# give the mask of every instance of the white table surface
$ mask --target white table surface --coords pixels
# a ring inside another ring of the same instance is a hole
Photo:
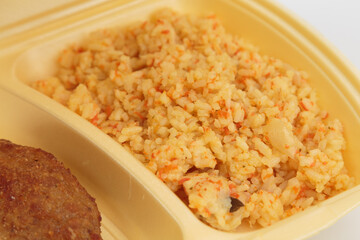
[[[360,70],[360,1],[356,0],[276,0],[281,4],[293,12],[315,28],[338,49]],[[351,240],[360,239],[360,206],[346,215],[330,227],[309,238],[309,240]]]
[[[356,0],[276,0],[281,4],[289,9],[314,27],[332,43],[336,47],[360,70],[360,1]],[[360,207],[358,207],[330,227],[309,238],[309,240],[347,240],[360,239]],[[0,16],[0,26],[15,22],[20,16],[24,17],[24,14],[29,13],[24,5],[28,6],[32,5],[32,1],[14,0],[1,0],[0,5],[2,9]],[[42,2],[43,8],[55,7],[60,4],[72,1],[65,0],[57,1],[37,0]],[[93,0],[94,3],[102,0]],[[33,9],[32,14],[37,11]],[[44,9],[39,9],[40,13]],[[14,15],[14,10],[18,13]]]

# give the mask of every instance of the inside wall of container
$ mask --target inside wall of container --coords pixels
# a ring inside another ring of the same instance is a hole
[[[53,75],[56,71],[57,54],[66,47],[70,45],[81,41],[89,32],[111,26],[122,26],[145,19],[160,7],[170,7],[178,11],[193,14],[205,14],[214,13],[218,15],[228,32],[243,37],[259,47],[261,53],[276,57],[293,66],[297,69],[306,71],[310,77],[310,83],[318,94],[320,106],[329,111],[331,117],[340,119],[344,126],[347,143],[347,147],[344,153],[345,164],[358,183],[360,182],[360,162],[355,159],[360,154],[360,150],[357,146],[357,138],[360,134],[360,117],[347,100],[348,93],[338,90],[342,83],[333,72],[331,68],[312,56],[313,49],[307,48],[304,38],[291,31],[282,22],[275,24],[264,17],[272,13],[256,14],[257,11],[267,11],[254,2],[236,2],[232,0],[222,1],[221,7],[216,0],[207,1],[203,0],[195,1],[187,0],[183,1],[150,1],[146,4],[130,4],[114,9],[108,14],[91,17],[82,24],[68,28],[33,47],[17,58],[14,67],[14,72],[17,79],[25,83],[42,79]]]

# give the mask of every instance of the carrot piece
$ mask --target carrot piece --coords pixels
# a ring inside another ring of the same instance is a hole
[[[142,120],[146,119],[144,118],[146,117],[142,116],[139,112],[133,112]]]
[[[96,114],[90,121],[93,125],[97,126],[98,125],[97,120],[98,122],[98,114]]]
[[[208,215],[209,217],[211,214],[211,213],[208,208],[205,207],[204,210]]]
[[[105,111],[106,115],[109,117],[111,114],[113,110],[111,106],[106,106]]]
[[[310,166],[310,167],[314,167],[316,163],[315,162],[314,160],[313,162]]]
[[[180,185],[181,185],[185,182],[191,179],[189,178],[183,178],[179,180],[178,183]]]
[[[306,111],[308,111],[309,110],[303,102],[304,101],[300,101],[300,103],[299,103],[302,108]]]
[[[239,194],[234,192],[229,194],[231,195],[230,196],[234,198],[238,198],[239,196]]]

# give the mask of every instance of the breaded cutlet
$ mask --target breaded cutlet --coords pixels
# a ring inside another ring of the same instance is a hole
[[[36,240],[47,239],[87,239],[96,240],[101,239],[100,231],[100,226],[101,216],[99,212],[94,198],[89,195],[85,189],[64,165],[51,154],[39,149],[14,144],[7,140],[0,140],[0,239],[4,240],[11,239],[32,239]]]

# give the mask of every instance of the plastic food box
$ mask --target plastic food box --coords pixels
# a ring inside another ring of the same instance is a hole
[[[329,226],[360,203],[360,150],[359,146],[360,126],[360,75],[355,68],[318,34],[276,3],[269,1],[213,0],[169,0],[119,1],[93,1],[91,5],[85,1],[75,1],[39,14],[36,18],[30,18],[2,28],[6,34],[0,41],[0,136],[19,144],[39,147],[52,153],[69,167],[79,180],[96,200],[103,218],[102,225],[102,235],[104,239],[284,239],[305,238]],[[281,59],[297,68],[307,72],[320,98],[320,105],[344,123],[347,148],[344,153],[345,165],[356,179],[355,187],[306,210],[266,228],[252,229],[244,226],[236,233],[218,231],[204,224],[195,217],[189,208],[156,177],[117,143],[90,123],[61,105],[29,87],[26,83],[51,75],[55,68],[55,58],[58,52],[67,45],[76,41],[95,29],[126,24],[147,18],[153,11],[165,6],[190,14],[205,14],[211,12],[217,14],[229,32],[245,37],[260,48],[261,52]]]

